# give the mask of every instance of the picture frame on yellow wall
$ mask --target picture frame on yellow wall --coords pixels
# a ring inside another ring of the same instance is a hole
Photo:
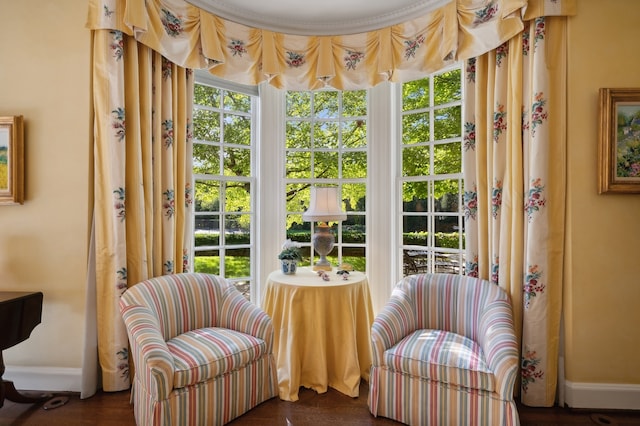
[[[611,193],[635,194],[640,192],[640,88],[601,88],[599,92],[600,112],[600,128],[598,158],[599,177],[598,188],[600,194]]]
[[[24,204],[24,139],[23,118],[20,114],[19,116],[12,116],[0,117],[0,204]]]

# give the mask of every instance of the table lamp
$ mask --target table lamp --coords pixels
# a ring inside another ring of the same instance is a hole
[[[334,247],[335,239],[327,223],[331,221],[342,221],[346,219],[347,215],[341,208],[338,199],[338,187],[311,187],[311,195],[310,206],[302,216],[303,220],[309,222],[320,222],[316,228],[312,240],[312,246],[320,258],[313,266],[313,270],[324,270],[329,271],[333,268],[326,257]]]

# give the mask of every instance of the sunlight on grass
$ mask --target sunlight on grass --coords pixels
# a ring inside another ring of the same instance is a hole
[[[242,277],[250,276],[250,266],[249,257],[243,256],[238,256],[234,257],[228,256],[225,259],[225,274],[227,278]],[[220,259],[216,256],[195,256],[195,271],[205,273],[219,275],[220,271]],[[364,271],[366,263],[364,258],[360,257],[343,257],[343,263],[350,263],[356,271]],[[337,266],[337,258],[332,258],[328,258],[332,264]],[[308,266],[308,258],[302,265]]]

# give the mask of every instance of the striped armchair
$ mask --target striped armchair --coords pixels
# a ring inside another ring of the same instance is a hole
[[[222,425],[241,415],[262,402],[277,395],[277,385],[275,359],[272,352],[274,332],[271,320],[263,311],[251,303],[231,284],[218,276],[195,273],[183,273],[153,278],[134,285],[123,294],[120,300],[120,307],[130,342],[131,354],[135,369],[132,391],[135,417],[138,425]]]
[[[500,287],[480,279],[450,274],[419,274],[406,277],[397,284],[389,300],[375,319],[372,328],[372,349],[373,359],[370,377],[369,408],[373,415],[387,417],[409,425],[520,425],[513,394],[518,366],[518,352],[509,297]]]

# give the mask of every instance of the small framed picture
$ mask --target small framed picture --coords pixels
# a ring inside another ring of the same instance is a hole
[[[23,204],[24,200],[24,165],[23,116],[10,116],[8,117],[0,117],[0,204]]]
[[[600,99],[600,132],[598,156],[599,177],[598,188],[600,194],[607,193],[640,193],[640,88],[601,88],[599,93]]]

